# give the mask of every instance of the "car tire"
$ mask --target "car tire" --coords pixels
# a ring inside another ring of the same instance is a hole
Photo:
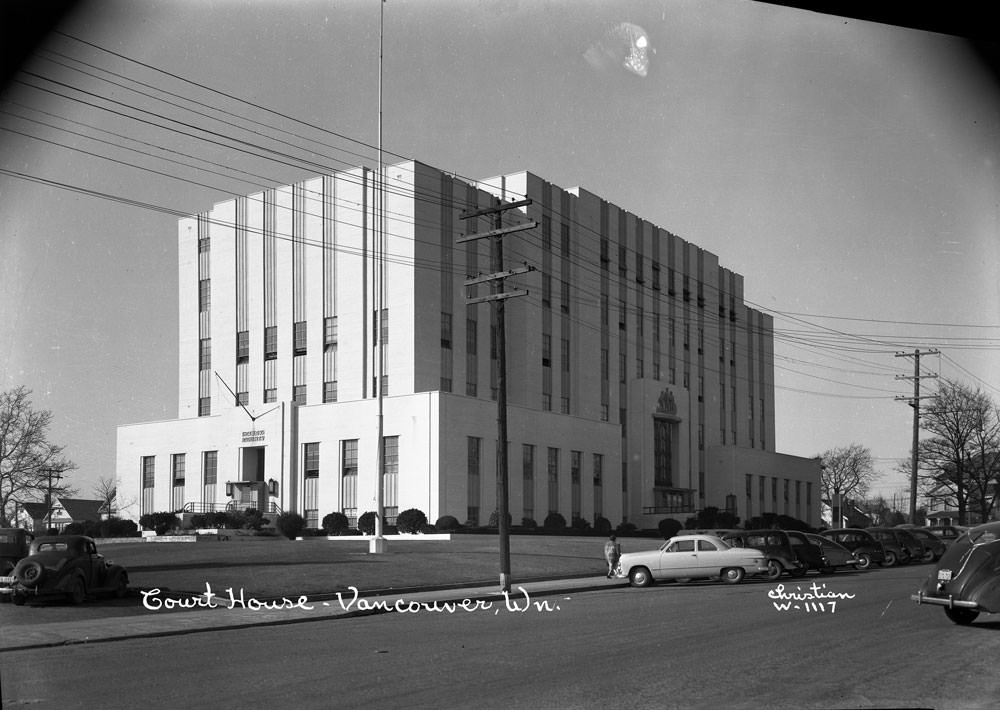
[[[80,605],[86,600],[86,590],[84,582],[80,577],[76,577],[71,585],[69,594],[71,603],[75,605]]]
[[[30,589],[37,587],[44,576],[44,569],[41,563],[35,560],[28,560],[21,564],[15,576],[18,582],[23,586]]]
[[[128,581],[124,574],[118,576],[113,594],[115,599],[122,599],[126,597],[128,593]]]
[[[968,609],[960,608],[951,608],[945,607],[944,612],[949,619],[956,624],[961,625],[969,625],[978,617],[980,612]]]
[[[650,571],[645,567],[640,567],[631,568],[629,575],[630,584],[635,587],[647,587],[651,585],[653,581]]]
[[[857,553],[856,557],[859,561],[855,568],[862,570],[868,570],[872,565],[872,560],[871,556],[867,553]]]
[[[730,584],[738,584],[743,581],[745,574],[744,568],[740,567],[722,569],[722,578],[725,583]]]
[[[777,580],[781,575],[783,571],[783,566],[775,560],[767,560],[767,571],[764,575],[767,580],[772,581]]]
[[[884,560],[881,564],[884,567],[892,567],[897,565],[898,561],[897,555],[894,552],[886,550]]]

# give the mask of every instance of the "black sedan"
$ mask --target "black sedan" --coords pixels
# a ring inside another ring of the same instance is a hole
[[[10,574],[0,577],[0,594],[7,596],[16,604],[21,605],[30,598],[55,597],[64,597],[76,604],[82,603],[90,594],[109,594],[120,598],[126,596],[128,589],[128,576],[125,568],[107,561],[97,550],[96,544],[92,538],[78,535],[61,535],[36,538],[31,544],[28,556],[18,562]]]
[[[942,606],[948,618],[958,625],[969,625],[982,613],[1000,613],[1000,521],[972,528],[949,547],[937,564],[933,572],[911,598],[919,604],[929,604]]]

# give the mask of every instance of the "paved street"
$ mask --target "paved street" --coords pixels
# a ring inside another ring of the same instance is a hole
[[[916,606],[909,598],[926,566],[800,579],[726,586],[716,583],[663,584],[646,590],[613,585],[595,591],[593,580],[580,591],[545,592],[540,586],[531,594],[448,611],[443,605],[411,607],[409,612],[200,633],[188,628],[185,634],[1,653],[4,707],[235,707],[293,703],[301,707],[389,707],[571,708],[610,707],[884,708],[888,707],[993,708],[1000,689],[994,661],[1000,654],[1000,619],[988,617],[965,629],[949,623],[940,609]],[[235,612],[218,609],[200,613],[220,618]]]

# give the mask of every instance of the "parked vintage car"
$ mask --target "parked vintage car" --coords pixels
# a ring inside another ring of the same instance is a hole
[[[97,550],[96,544],[92,538],[78,535],[61,535],[36,538],[30,545],[28,556],[17,563],[11,574],[0,577],[0,594],[9,595],[14,603],[20,605],[30,598],[64,596],[76,604],[82,603],[88,595],[108,594],[121,598],[128,593],[128,575],[123,567],[106,560]]]
[[[803,533],[808,540],[819,547],[821,552],[823,565],[820,570],[824,573],[832,574],[839,568],[856,568],[860,563],[858,556],[843,546],[828,537],[812,533]]]
[[[821,548],[814,543],[802,532],[789,530],[785,531],[797,559],[807,573],[810,568],[824,573],[828,566],[824,560]]]
[[[936,565],[934,570],[911,598],[919,604],[943,605],[946,616],[958,625],[969,625],[982,613],[1000,613],[1000,522],[992,522],[972,528],[951,545]]]
[[[922,543],[924,550],[922,561],[928,563],[938,561],[944,553],[947,547],[944,541],[925,528],[915,527],[905,529],[906,532],[915,537]]]
[[[866,530],[855,528],[843,528],[822,531],[819,535],[832,540],[850,550],[858,559],[857,569],[867,570],[874,564],[881,564],[885,558],[885,552],[881,543]]]
[[[766,578],[770,580],[778,579],[784,572],[794,576],[804,575],[808,569],[808,563],[802,562],[797,555],[787,532],[782,530],[735,530],[722,537],[731,546],[761,550],[764,554],[767,567]]]
[[[945,525],[937,525],[924,528],[936,536],[947,546],[949,546],[958,539],[969,529],[963,526]]]
[[[27,556],[30,543],[33,538],[32,534],[21,528],[1,528],[0,533],[0,575],[8,575],[20,560]]]
[[[628,578],[632,585],[638,587],[648,586],[658,580],[677,579],[720,578],[728,584],[740,583],[746,575],[766,574],[767,568],[762,551],[732,547],[717,536],[707,535],[679,535],[669,539],[655,550],[622,554],[619,565],[619,575]]]
[[[901,529],[870,527],[865,529],[882,544],[886,558],[881,564],[886,567],[901,565],[908,565],[914,558],[918,559],[923,556],[923,548],[921,544],[917,553],[912,545],[920,543],[913,538],[904,534]]]

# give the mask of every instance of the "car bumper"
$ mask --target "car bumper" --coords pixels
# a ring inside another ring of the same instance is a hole
[[[979,610],[980,608],[978,603],[972,601],[962,600],[956,600],[951,594],[946,597],[938,596],[931,596],[927,595],[922,592],[911,595],[911,600],[915,601],[919,604],[928,604],[944,606],[951,608],[960,608],[974,610]]]

